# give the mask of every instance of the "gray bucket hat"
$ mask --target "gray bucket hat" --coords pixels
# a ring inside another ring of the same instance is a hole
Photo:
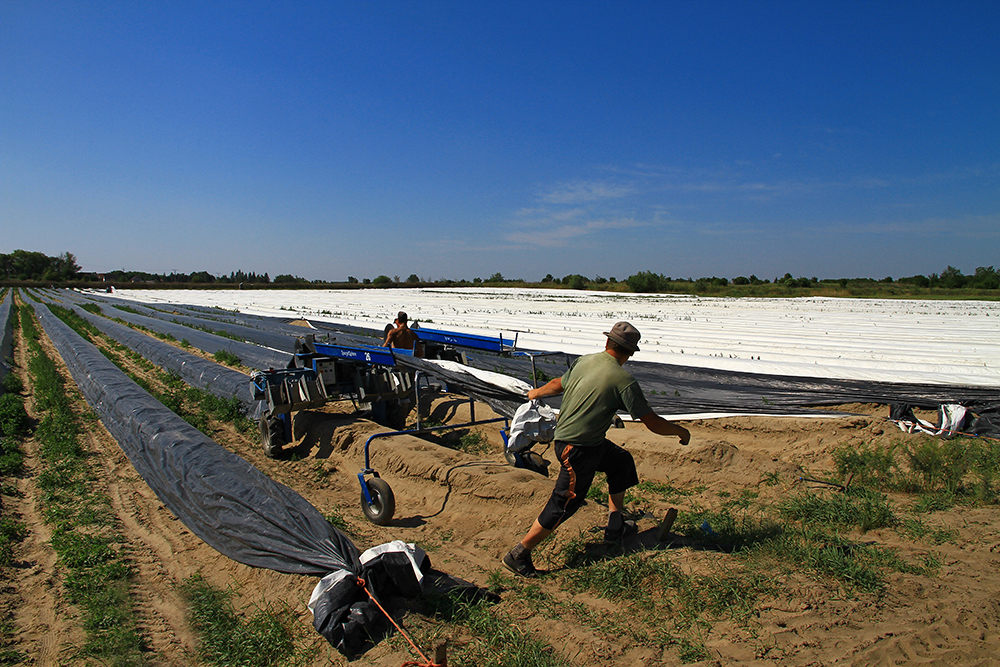
[[[607,337],[629,350],[638,353],[639,349],[637,344],[641,337],[640,333],[634,326],[627,322],[622,321],[615,324],[612,328],[610,332],[603,332]]]

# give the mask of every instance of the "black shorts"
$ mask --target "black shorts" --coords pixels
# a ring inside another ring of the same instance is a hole
[[[620,493],[639,483],[633,456],[628,451],[606,439],[600,445],[583,447],[560,441],[554,442],[554,448],[561,465],[554,489],[547,503],[538,517],[539,525],[548,530],[552,530],[575,513],[584,502],[596,472],[604,472],[607,477],[609,495]]]

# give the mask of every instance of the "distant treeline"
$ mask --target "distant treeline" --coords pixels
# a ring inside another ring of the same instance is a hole
[[[272,282],[267,272],[260,274],[252,272],[246,273],[241,270],[226,275],[216,276],[206,271],[193,272],[189,274],[173,272],[169,274],[161,274],[133,271],[116,270],[100,274],[89,274],[96,279],[113,284],[122,285],[132,283],[215,284],[227,284],[266,285]],[[276,276],[273,282],[291,282],[295,280],[292,276]]]
[[[80,269],[73,254],[68,252],[63,253],[55,257],[51,257],[39,252],[32,252],[21,250],[16,250],[9,254],[0,254],[0,273],[9,281],[49,281],[58,282],[70,280],[76,280],[80,273]]]
[[[993,266],[977,268],[973,276],[964,276],[960,270],[949,265],[941,274],[921,275],[900,278],[896,280],[889,276],[878,280],[866,278],[819,279],[815,277],[794,277],[789,273],[772,281],[774,285],[795,288],[813,288],[837,284],[841,289],[866,283],[891,285],[895,283],[920,288],[965,289],[995,290],[1000,289],[1000,275]],[[662,274],[645,271],[631,276],[625,280],[631,292],[666,292],[679,282],[685,282],[684,278],[676,280]],[[686,279],[686,282],[693,283],[704,291],[713,287],[756,285],[772,284],[771,280],[762,280],[752,274],[750,277],[739,276],[730,281],[726,278],[701,278],[696,280]]]
[[[992,267],[978,267],[973,275],[967,276],[951,265],[939,274],[917,275],[906,277],[820,279],[815,277],[793,277],[790,273],[771,279],[761,279],[756,276],[684,278],[675,278],[650,271],[641,271],[620,281],[614,277],[587,277],[580,274],[570,274],[560,278],[548,274],[537,283],[504,277],[499,271],[485,278],[477,277],[471,280],[423,279],[413,273],[404,280],[397,276],[379,275],[373,279],[350,276],[344,282],[311,280],[288,274],[279,274],[272,279],[267,273],[236,271],[218,276],[205,271],[163,274],[138,271],[117,270],[101,273],[82,271],[71,252],[52,257],[36,252],[16,250],[10,254],[0,254],[0,280],[7,282],[33,282],[145,286],[181,286],[234,285],[259,287],[389,286],[538,285],[564,288],[647,293],[677,293],[756,296],[817,293],[848,296],[884,295],[889,296],[924,295],[943,290],[981,293],[1000,290],[1000,274]]]

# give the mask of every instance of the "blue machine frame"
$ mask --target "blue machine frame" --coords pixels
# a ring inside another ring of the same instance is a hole
[[[431,342],[503,354],[516,351],[517,334],[511,339],[505,339],[502,333],[494,337],[425,328],[421,327],[413,330],[422,342]]]
[[[380,432],[369,437],[364,444],[364,466],[358,474],[363,512],[373,523],[384,525],[391,521],[395,503],[391,489],[371,466],[370,446],[373,440],[407,434],[412,435],[500,422],[505,423],[500,431],[506,445],[509,420],[505,417],[476,420],[474,400],[469,398],[471,421],[465,423],[423,428],[420,421],[420,381],[428,377],[420,371],[412,372],[397,370],[396,354],[412,354],[412,351],[376,346],[349,346],[315,342],[310,334],[297,349],[292,362],[303,366],[258,372],[251,376],[255,399],[267,399],[269,410],[262,419],[261,426],[265,447],[271,455],[269,432],[264,426],[280,419],[285,442],[291,441],[291,414],[295,411],[319,406],[329,401],[345,398],[377,401],[395,400],[412,394],[416,413],[416,428]],[[419,328],[418,333],[421,340],[447,345],[508,354],[514,351],[517,339],[508,339]]]

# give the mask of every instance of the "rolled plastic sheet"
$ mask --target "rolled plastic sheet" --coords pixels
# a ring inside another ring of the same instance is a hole
[[[13,322],[11,316],[11,309],[13,297],[13,290],[8,288],[2,300],[0,300],[0,383],[11,370],[8,361],[12,358],[13,352],[12,342],[13,340]]]
[[[290,573],[322,576],[339,569],[360,572],[359,551],[346,536],[331,525],[318,510],[292,489],[272,480],[242,458],[223,448],[169,410],[125,375],[96,348],[73,331],[44,306],[34,308],[40,322],[85,397],[143,479],[162,501],[192,532],[221,553],[243,564]]]
[[[227,399],[235,397],[242,403],[248,415],[254,418],[259,417],[263,409],[262,401],[253,399],[250,376],[185,351],[151,336],[79,307],[73,307],[72,310],[114,340],[139,354],[145,359],[168,371],[176,374],[191,386],[199,388],[221,398]]]
[[[188,326],[159,318],[116,309],[110,302],[98,302],[106,318],[117,318],[134,325],[141,326],[160,334],[168,334],[179,340],[186,340],[194,347],[210,354],[222,351],[236,355],[244,365],[260,370],[285,367],[291,357],[295,339],[288,336],[280,337],[282,349],[270,349],[254,342],[232,339],[194,327],[198,326],[211,327],[212,322],[204,321],[196,325]],[[75,293],[68,290],[63,290],[58,293],[58,300],[63,301],[63,305],[71,304],[78,305],[97,302],[96,299],[86,299]],[[129,304],[129,308],[139,309]],[[272,337],[271,342],[279,340]]]

